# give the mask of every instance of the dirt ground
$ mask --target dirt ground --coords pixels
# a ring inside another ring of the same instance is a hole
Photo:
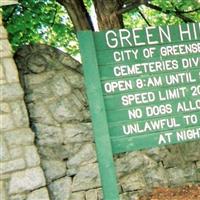
[[[140,200],[200,200],[200,185],[196,185],[198,186],[187,186],[175,188],[156,188],[152,193],[147,195],[140,198]]]

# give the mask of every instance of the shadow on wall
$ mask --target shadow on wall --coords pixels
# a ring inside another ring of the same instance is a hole
[[[44,45],[34,45],[21,48],[15,55],[15,59],[19,70],[21,83],[25,92],[25,100],[28,110],[32,129],[35,133],[35,140],[40,156],[43,169],[47,180],[49,193],[52,199],[65,200],[93,200],[102,199],[94,144],[92,136],[91,122],[84,90],[83,77],[81,70],[81,64],[68,55],[52,47]],[[187,144],[176,145],[136,152],[121,154],[115,157],[118,176],[120,180],[120,190],[122,199],[133,199],[150,188],[160,186],[175,186],[200,182],[200,147],[199,142],[185,143]]]

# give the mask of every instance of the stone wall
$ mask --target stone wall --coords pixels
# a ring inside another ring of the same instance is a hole
[[[32,129],[35,134],[35,141],[40,155],[41,163],[46,179],[51,200],[93,200],[102,199],[98,169],[96,158],[90,118],[83,83],[83,76],[81,72],[81,65],[67,54],[48,46],[42,45],[25,46],[17,52],[15,56],[19,70],[21,83],[25,92],[25,100],[28,110]],[[173,145],[161,148],[156,148],[143,151],[122,154],[115,156],[116,167],[119,180],[119,187],[122,200],[132,200],[137,199],[138,195],[147,191],[151,188],[159,186],[177,186],[191,183],[194,184],[200,182],[200,141],[187,143],[180,145]]]
[[[2,17],[0,13],[0,200],[49,200],[48,190],[45,187],[46,183],[42,168],[40,166],[40,158],[34,143],[35,137],[29,126],[29,121],[24,101],[24,93],[20,84],[19,81],[17,69],[14,61],[12,57],[12,51],[7,38],[7,33],[2,24]]]

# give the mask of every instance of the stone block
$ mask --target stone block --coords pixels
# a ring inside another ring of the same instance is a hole
[[[26,200],[50,200],[49,197],[48,192],[46,188],[42,188],[37,190],[36,190],[28,194],[28,196]]]
[[[17,195],[13,195],[9,196],[9,200],[26,200],[26,194],[15,194]]]
[[[6,39],[8,35],[7,36],[7,32],[6,30],[3,26],[2,27],[0,22],[0,24],[0,39]]]
[[[200,160],[200,142],[198,141],[194,141],[196,142],[190,142],[184,143],[180,145],[180,151],[182,155],[184,160],[190,162],[192,162]]]
[[[83,82],[84,84],[83,79],[82,73],[81,75],[80,73],[73,71],[75,70],[72,70],[68,68],[69,69],[65,69],[64,75],[66,79],[71,85],[73,88],[79,88],[79,89],[83,88]]]
[[[14,83],[19,82],[18,73],[16,65],[13,59],[11,58],[4,58],[2,62],[4,69],[5,74],[7,82],[10,83]]]
[[[71,194],[70,200],[85,200],[85,192],[83,191],[82,192],[78,192],[72,193],[72,196]]]
[[[135,171],[142,167],[143,167],[144,163],[144,155],[140,153],[132,152],[130,153],[128,153],[122,157],[118,158],[116,161],[116,166],[117,174],[120,176],[124,175],[125,173],[129,173],[133,171]]]
[[[37,136],[38,142],[40,145],[44,145],[61,144],[63,140],[63,138],[62,129],[59,127],[48,125],[43,124],[35,123],[33,127],[35,132]]]
[[[2,85],[6,84],[6,80],[4,79],[0,79],[0,85]]]
[[[53,118],[51,114],[46,107],[45,103],[40,101],[40,102],[29,103],[28,105],[28,109],[30,114],[31,121],[32,120],[36,122],[39,122],[43,124],[45,124],[59,126],[59,125]]]
[[[9,159],[10,157],[10,155],[9,150],[5,141],[3,135],[0,135],[0,161],[5,161]]]
[[[169,147],[170,149],[168,154],[165,158],[164,160],[163,158],[163,163],[165,168],[171,168],[178,167],[182,168],[181,167],[186,165],[186,161],[183,159],[183,155],[180,150],[180,145],[174,145]]]
[[[120,200],[139,200],[140,199],[140,195],[136,192],[138,191],[133,191],[135,192],[127,192],[120,195]]]
[[[0,196],[1,200],[7,200],[8,198],[7,197],[7,193],[5,185],[3,181],[0,181]]]
[[[48,183],[54,180],[64,176],[65,174],[66,176],[66,166],[64,162],[63,161],[55,160],[42,160],[42,166]]]
[[[16,172],[12,174],[11,179],[9,185],[9,193],[10,195],[14,194],[21,193],[29,191],[32,191],[45,185],[45,181],[43,172],[41,168],[39,167],[35,168],[33,168],[22,171]]]
[[[195,164],[194,163],[190,163],[190,165],[184,168],[184,178],[186,179],[186,183],[187,183],[193,182],[191,183],[196,182],[198,181],[197,179],[198,175],[198,171]]]
[[[19,3],[18,2],[18,0],[1,0],[0,5],[1,6],[5,6],[15,4]]]
[[[146,155],[154,160],[154,161],[159,162],[163,161],[163,159],[164,159],[168,156],[169,152],[167,148],[165,147],[155,147],[157,148],[153,148],[145,150]]]
[[[63,65],[68,67],[69,66],[71,67],[69,68],[78,69],[80,67],[80,63],[74,59],[70,56],[66,54],[61,54],[60,52],[59,56],[58,60],[59,58],[59,60]]]
[[[25,162],[24,159],[20,158],[18,159],[5,162],[1,162],[0,165],[0,174],[4,174],[12,172],[19,170],[20,170],[24,169],[26,165],[25,166]]]
[[[14,83],[12,84],[6,84],[0,85],[0,89],[1,93],[0,97],[0,101],[16,101],[18,99],[22,100],[23,98],[23,94],[24,94],[22,89],[19,83]]]
[[[0,58],[11,57],[12,57],[12,49],[10,44],[8,40],[7,39],[3,39],[2,41],[1,39],[0,52]]]
[[[14,125],[13,119],[11,114],[0,114],[0,132],[3,132],[11,130],[15,128],[15,123]]]
[[[69,157],[65,154],[67,154],[65,150],[62,145],[58,144],[59,145],[52,145],[54,146],[46,145],[38,146],[39,154],[40,154],[40,158],[43,160],[63,160],[63,159]],[[62,153],[63,155],[64,153],[64,158],[63,157]]]
[[[11,159],[14,160],[19,158],[23,158],[24,156],[23,147],[19,146],[20,147],[9,148],[10,154]]]
[[[4,114],[9,113],[11,112],[9,104],[5,102],[0,102],[0,114]]]
[[[92,128],[91,123],[77,123],[75,124],[64,124],[63,126],[63,130],[64,138],[63,142],[66,144],[77,142],[92,142],[93,140],[92,132]]]
[[[66,82],[66,81],[63,76],[64,75],[59,74],[55,76],[51,81],[51,82],[50,86],[52,90],[54,93],[54,95],[58,96],[62,96],[69,95],[71,93],[72,89],[70,84]]]
[[[146,185],[143,175],[140,173],[137,172],[133,173],[126,175],[120,179],[120,181],[122,188],[124,192],[128,192],[136,190],[140,190],[144,189]]]
[[[183,169],[174,167],[175,168],[170,168],[166,170],[168,174],[168,178],[170,186],[179,186],[184,184],[185,182],[186,184],[186,181],[184,173],[185,173]]]
[[[84,166],[81,166],[76,176],[74,177],[72,187],[72,189],[75,193],[75,191],[88,190],[94,189],[100,187],[100,181],[98,169],[97,163],[92,163],[94,164],[88,164]]]
[[[81,112],[81,113],[85,111],[87,109],[85,108],[86,102],[81,100],[83,99],[80,97],[81,92],[78,90],[73,90],[73,92],[69,97],[68,95],[68,100],[74,107],[75,108],[80,112]],[[78,93],[77,95],[77,91],[79,91]]]
[[[169,186],[168,179],[165,169],[162,167],[158,167],[160,166],[153,168],[149,170],[146,170],[144,174],[144,177],[146,182],[149,187],[149,188],[154,187],[158,187],[162,186],[165,187]]]
[[[196,168],[197,177],[197,181],[200,182],[200,162],[199,160],[196,164],[197,170]]]
[[[25,146],[24,148],[24,152],[26,163],[28,167],[35,167],[39,165],[40,165],[40,159],[39,155],[35,146]]]
[[[66,177],[59,179],[53,182],[49,185],[49,191],[51,199],[56,200],[70,200],[71,192],[71,184],[72,182],[70,177]]]
[[[12,111],[12,115],[15,123],[15,126],[19,128],[20,127],[27,127],[29,126],[29,122],[27,112],[25,105],[23,101],[14,101],[16,102],[11,102],[10,105]]]
[[[200,169],[200,161],[197,161],[196,163],[197,169]]]
[[[56,101],[51,103],[49,106],[49,108],[55,120],[59,123],[64,123],[69,122],[73,120],[83,121],[83,117],[81,113],[76,107],[73,103],[73,100],[66,98],[63,99],[60,99]]]
[[[86,200],[98,200],[98,190],[90,190],[86,192]]]
[[[75,153],[72,157],[69,158],[67,162],[67,166],[70,170],[70,168],[74,168],[76,169],[80,167],[81,165],[85,165],[90,163],[94,163],[96,161],[96,157],[95,148],[93,144],[91,143],[85,143],[87,144],[83,144],[79,151]]]
[[[27,96],[26,94],[26,100],[27,98],[28,102],[39,101],[42,99],[47,98],[54,96],[53,93],[47,84],[45,85],[36,85],[38,86],[31,89],[28,89],[26,90],[28,94]]]
[[[7,132],[6,132],[4,136],[9,147],[16,147],[28,145],[32,145],[34,141],[34,133],[30,130],[32,129],[26,128],[22,128],[24,129],[19,129]]]
[[[2,24],[2,14],[0,14],[0,24],[2,27],[3,22]]]
[[[7,173],[9,174],[3,174],[0,176],[0,180],[3,181],[7,182],[10,178],[11,176],[11,174]]]
[[[3,59],[1,59],[0,62],[0,80],[5,80],[5,75],[3,65]]]
[[[53,71],[49,71],[44,73],[38,74],[28,74],[24,75],[26,87],[30,88],[29,89],[38,87],[35,85],[42,84],[47,81],[52,81],[48,79],[52,79],[55,75],[55,72]]]

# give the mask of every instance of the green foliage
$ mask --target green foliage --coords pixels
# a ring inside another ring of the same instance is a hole
[[[61,49],[70,53],[77,53],[78,47],[75,33],[74,32],[72,24],[64,8],[54,0],[21,0],[18,5],[9,6],[5,8],[3,14],[4,22],[6,26],[10,36],[10,40],[14,50],[15,50],[20,46],[33,43],[42,43],[57,47]]]
[[[75,55],[78,53],[78,45],[73,26],[65,9],[54,0],[19,0],[19,4],[11,6],[4,7],[3,18],[10,36],[10,40],[14,50],[23,45],[34,43],[44,43],[61,49]],[[200,10],[196,10],[200,5],[199,0],[153,0],[149,3],[155,5],[162,9],[159,11],[143,5],[130,11],[123,15],[124,23],[126,28],[131,27],[130,28],[147,26],[148,24],[154,26],[165,24],[172,24],[181,23],[184,21],[175,13],[180,10],[180,14],[190,18],[194,21],[200,21]],[[91,10],[92,0],[83,0],[88,10]]]
[[[125,26],[133,28],[134,27],[141,27],[148,26],[148,25],[142,17],[139,11],[143,14],[146,19],[151,26],[156,26],[166,24],[170,24],[168,25],[174,24],[183,23],[183,20],[176,15],[175,13],[177,10],[181,12],[181,14],[191,19],[196,22],[200,22],[200,10],[195,11],[198,8],[200,8],[200,3],[196,0],[168,0],[164,1],[160,0],[151,0],[150,3],[159,7],[162,8],[162,11],[158,11],[154,9],[152,9],[146,6],[140,6],[139,9],[136,9],[128,13],[124,14],[124,18]],[[166,15],[165,12],[169,12]],[[190,11],[194,11],[194,12],[190,12]]]

